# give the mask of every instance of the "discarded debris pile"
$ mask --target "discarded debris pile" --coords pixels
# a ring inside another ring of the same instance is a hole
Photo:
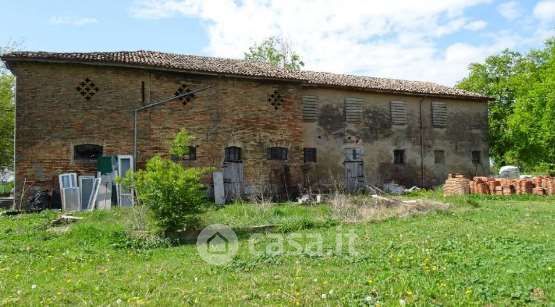
[[[514,179],[486,177],[474,177],[473,180],[465,179],[463,175],[450,175],[444,185],[444,195],[449,196],[456,195],[473,194],[496,195],[523,195],[527,194],[544,195],[555,195],[555,177],[537,176],[539,177]]]

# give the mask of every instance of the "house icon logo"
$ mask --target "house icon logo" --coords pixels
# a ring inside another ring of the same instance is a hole
[[[238,244],[237,237],[234,231],[226,225],[218,224],[214,224],[208,226],[202,230],[197,239],[197,250],[202,259],[206,261],[207,263],[217,265],[222,265],[230,262],[238,251]]]
[[[227,253],[229,249],[229,243],[227,239],[222,235],[218,232],[217,232],[211,236],[208,240],[207,243],[208,247],[208,251],[211,253],[222,254]]]

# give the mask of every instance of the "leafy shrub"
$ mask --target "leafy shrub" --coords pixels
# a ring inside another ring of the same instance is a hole
[[[155,156],[148,161],[144,170],[139,170],[135,172],[129,172],[124,181],[125,184],[136,189],[139,202],[149,208],[155,219],[155,222],[162,232],[168,233],[193,226],[197,223],[197,218],[196,214],[200,213],[206,197],[205,187],[200,182],[201,176],[206,173],[209,169],[201,168],[185,168],[181,165],[170,160]]]
[[[170,154],[174,157],[178,158],[182,158],[188,154],[189,154],[189,145],[193,139],[193,138],[185,129],[181,129],[176,135],[174,139],[171,144],[170,150]]]
[[[148,161],[145,169],[127,173],[126,178],[121,180],[124,185],[135,189],[139,203],[146,206],[149,210],[159,231],[167,235],[173,232],[194,226],[198,223],[198,215],[206,201],[206,194],[204,185],[200,182],[202,176],[208,172],[210,168],[186,168],[182,165],[170,160],[155,156]],[[189,143],[194,138],[185,130],[180,130],[171,144],[170,153],[173,157],[181,158],[189,152]],[[145,220],[142,216],[140,220]]]

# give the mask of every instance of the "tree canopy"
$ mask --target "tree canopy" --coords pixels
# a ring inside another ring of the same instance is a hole
[[[546,42],[544,48],[539,50],[533,50],[524,55],[516,51],[506,50],[499,54],[488,57],[484,63],[475,63],[470,66],[470,74],[457,85],[460,88],[491,96],[496,99],[489,104],[489,129],[490,155],[498,166],[505,164],[516,164],[528,170],[545,170],[554,168],[555,158],[555,37]]]
[[[292,50],[290,44],[285,39],[277,37],[271,37],[258,44],[256,44],[248,49],[250,50],[244,54],[245,59],[250,60],[265,62],[277,67],[292,70],[300,70],[304,65],[300,55],[293,51]]]
[[[0,62],[0,172],[6,168],[13,169],[14,139],[15,110],[14,99],[14,94],[15,78],[6,70],[1,61]],[[0,48],[0,54],[9,49],[10,48]]]

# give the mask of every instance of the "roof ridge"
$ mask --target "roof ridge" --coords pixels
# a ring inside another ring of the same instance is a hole
[[[117,51],[83,52],[20,51],[16,51],[4,54],[0,58],[6,62],[17,61],[35,61],[65,63],[76,63],[92,65],[107,65],[172,70],[187,72],[234,75],[252,78],[285,80],[305,82],[317,85],[347,87],[411,95],[423,95],[486,100],[491,98],[482,95],[428,81],[405,80],[361,75],[313,71],[295,71],[273,66],[265,62],[243,59],[173,53],[140,49],[132,51],[127,50]]]

